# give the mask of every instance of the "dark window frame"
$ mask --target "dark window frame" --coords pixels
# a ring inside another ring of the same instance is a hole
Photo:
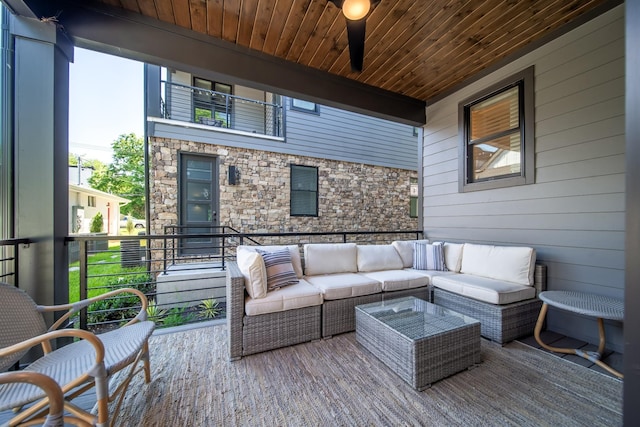
[[[532,66],[491,86],[460,102],[458,106],[459,129],[458,131],[460,140],[458,157],[459,161],[459,192],[467,192],[510,187],[535,183],[535,141],[534,128],[535,122],[534,113],[535,109],[534,98],[534,67]],[[521,152],[521,169],[519,175],[506,175],[480,181],[472,181],[471,159],[470,152],[470,107],[491,98],[511,89],[516,86],[520,86],[519,101]]]
[[[291,110],[298,111],[310,114],[314,114],[319,115],[320,113],[319,105],[317,103],[300,99],[292,98],[290,98],[290,106]],[[305,107],[298,105],[296,105],[296,101],[299,101],[307,103],[311,103],[314,105],[314,109],[305,108]]]
[[[294,164],[290,164],[290,216],[295,217],[319,217],[319,171],[318,167],[305,165]],[[303,168],[314,169],[315,171],[315,212],[314,214],[304,213],[293,213],[293,207],[294,193],[299,192],[311,192],[308,190],[294,190],[294,168]]]
[[[224,122],[222,127],[232,127],[231,121],[233,120],[233,105],[219,102],[214,98],[218,95],[209,96],[205,96],[194,93],[192,99],[193,104],[192,109],[192,120],[195,124],[200,122],[197,116],[196,108],[199,108],[210,111],[211,115],[210,120],[208,124],[213,124],[219,121],[217,115],[218,112],[222,113],[224,117],[220,121]],[[230,96],[234,96],[234,87],[232,84],[215,81],[196,76],[192,76],[192,87],[215,92],[223,93]],[[210,84],[211,89],[206,88],[198,85],[198,81]],[[229,88],[229,92],[227,94],[225,91],[219,90],[219,86],[224,86]],[[196,105],[198,102],[202,102],[210,108],[203,108]]]

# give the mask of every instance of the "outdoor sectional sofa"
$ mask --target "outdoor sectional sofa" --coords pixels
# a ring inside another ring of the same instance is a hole
[[[535,266],[535,252],[532,248],[444,243],[444,268],[440,270],[414,269],[414,244],[427,244],[427,241],[397,241],[387,245],[358,245],[350,243],[304,245],[304,265],[297,245],[264,247],[238,246],[238,261],[229,263],[227,273],[227,315],[230,360],[234,360],[246,355],[328,337],[355,330],[355,306],[410,295],[439,304],[480,320],[483,336],[501,343],[532,333],[541,304],[536,295],[544,286],[544,266]],[[267,276],[258,251],[280,251],[287,248],[297,283],[266,292]]]

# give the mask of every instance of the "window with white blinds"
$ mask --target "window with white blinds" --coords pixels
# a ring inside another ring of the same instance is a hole
[[[463,131],[461,144],[464,151],[461,160],[461,172],[460,185],[461,191],[468,191],[519,185],[533,182],[533,69],[531,68],[465,101],[460,104],[460,124]]]
[[[318,216],[318,169],[315,167],[296,165],[291,165],[291,178],[290,212],[291,216]]]

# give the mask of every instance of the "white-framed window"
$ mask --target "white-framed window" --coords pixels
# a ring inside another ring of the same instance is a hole
[[[460,171],[459,188],[461,192],[481,190],[534,183],[534,133],[533,66],[486,89],[459,103],[460,155]]]
[[[87,205],[89,207],[96,207],[96,197],[94,196],[88,196]]]

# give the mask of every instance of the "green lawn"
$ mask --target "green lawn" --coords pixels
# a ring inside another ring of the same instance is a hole
[[[120,246],[109,246],[109,251],[89,255],[88,260],[88,297],[96,296],[111,290],[110,286],[123,285],[130,282],[140,282],[140,273],[144,273],[146,278],[146,271],[145,266],[129,268],[122,268],[120,264]],[[76,302],[80,300],[79,282],[80,278],[79,271],[79,262],[69,264],[69,302]]]

